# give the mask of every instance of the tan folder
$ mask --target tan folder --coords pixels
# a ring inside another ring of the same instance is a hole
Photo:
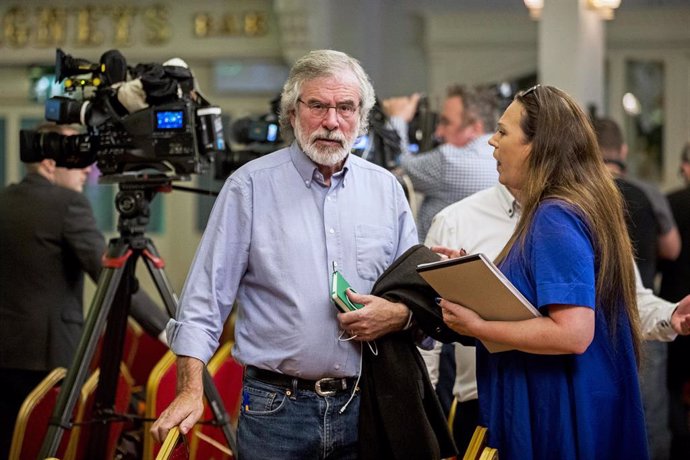
[[[420,276],[444,299],[460,304],[474,311],[486,320],[518,321],[540,316],[539,312],[513,285],[493,263],[482,252],[457,258],[417,265],[417,270]],[[491,353],[510,350],[510,346],[498,343],[483,341],[484,345]]]

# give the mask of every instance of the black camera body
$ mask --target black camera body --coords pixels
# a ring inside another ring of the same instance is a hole
[[[232,134],[235,141],[242,144],[262,143],[263,144],[277,144],[282,142],[278,121],[268,117],[264,116],[257,118],[246,117],[236,120],[232,125]]]
[[[101,172],[103,182],[143,181],[152,176],[165,176],[171,179],[178,179],[204,172],[217,153],[226,150],[220,108],[211,105],[198,93],[192,89],[190,71],[177,67],[166,71],[166,66],[153,64],[136,67],[132,72],[140,81],[146,97],[133,105],[137,110],[128,109],[118,93],[125,81],[116,88],[103,84],[81,101],[66,97],[51,98],[45,105],[45,119],[61,124],[81,124],[86,126],[87,134],[65,136],[58,133],[23,130],[20,134],[20,155],[23,162],[41,161],[44,157],[54,159],[58,166],[77,168],[85,167],[95,162]],[[56,67],[58,71],[57,79],[63,78],[65,73],[80,72],[83,66],[70,71],[69,60],[77,61],[58,50]],[[89,81],[108,82],[108,74],[94,77]]]

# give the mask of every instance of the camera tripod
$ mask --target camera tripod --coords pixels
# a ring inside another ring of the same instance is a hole
[[[157,192],[172,188],[167,177],[152,182],[148,177],[145,181],[130,183],[120,183],[115,202],[119,215],[118,222],[119,237],[110,240],[103,262],[103,266],[76,353],[61,388],[39,455],[40,459],[55,456],[65,430],[73,427],[70,420],[81,389],[84,383],[101,334],[105,330],[103,337],[103,349],[108,349],[100,357],[100,375],[95,394],[93,418],[101,423],[92,424],[86,452],[84,458],[95,459],[103,457],[103,449],[108,439],[109,420],[113,418],[117,384],[132,293],[136,291],[135,265],[139,257],[143,259],[170,316],[174,317],[177,307],[177,299],[163,270],[164,262],[160,259],[153,243],[144,233],[149,217],[149,204]],[[237,453],[234,432],[220,396],[208,371],[204,369],[203,378],[204,392],[216,424],[220,427],[231,450]]]

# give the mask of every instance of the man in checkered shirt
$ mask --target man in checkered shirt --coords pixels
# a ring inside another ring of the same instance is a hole
[[[417,225],[420,241],[424,241],[434,216],[445,207],[476,192],[494,186],[498,180],[495,160],[492,155],[493,149],[488,143],[491,131],[495,128],[497,117],[497,102],[494,94],[489,90],[472,89],[461,85],[452,85],[448,90],[435,134],[442,144],[426,153],[410,153],[408,145],[408,125],[416,112],[419,94],[388,99],[383,102],[383,108],[400,137],[402,154],[399,159],[401,169],[410,179],[415,192],[425,196],[417,212]]]

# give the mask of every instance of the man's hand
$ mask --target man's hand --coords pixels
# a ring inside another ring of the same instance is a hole
[[[400,330],[407,324],[410,310],[403,303],[394,303],[377,296],[357,294],[348,289],[347,296],[352,302],[363,304],[364,308],[345,313],[339,313],[338,318],[341,328],[359,341],[371,341],[389,333]]]
[[[436,253],[440,255],[444,259],[451,259],[461,257],[467,255],[467,252],[462,248],[458,250],[449,248],[442,246],[431,246],[431,250]]]
[[[162,443],[165,439],[170,429],[179,425],[181,433],[186,435],[203,414],[203,387],[202,372],[205,364],[196,358],[180,356],[177,360],[177,395],[171,404],[163,411],[149,431],[157,442]]]
[[[681,335],[690,335],[690,295],[688,295],[679,302],[671,317],[671,323],[674,331]]]
[[[420,97],[420,93],[415,93],[409,96],[396,97],[383,100],[382,104],[382,108],[385,114],[389,117],[397,116],[401,118],[408,123],[412,120],[417,109],[417,107]]]

